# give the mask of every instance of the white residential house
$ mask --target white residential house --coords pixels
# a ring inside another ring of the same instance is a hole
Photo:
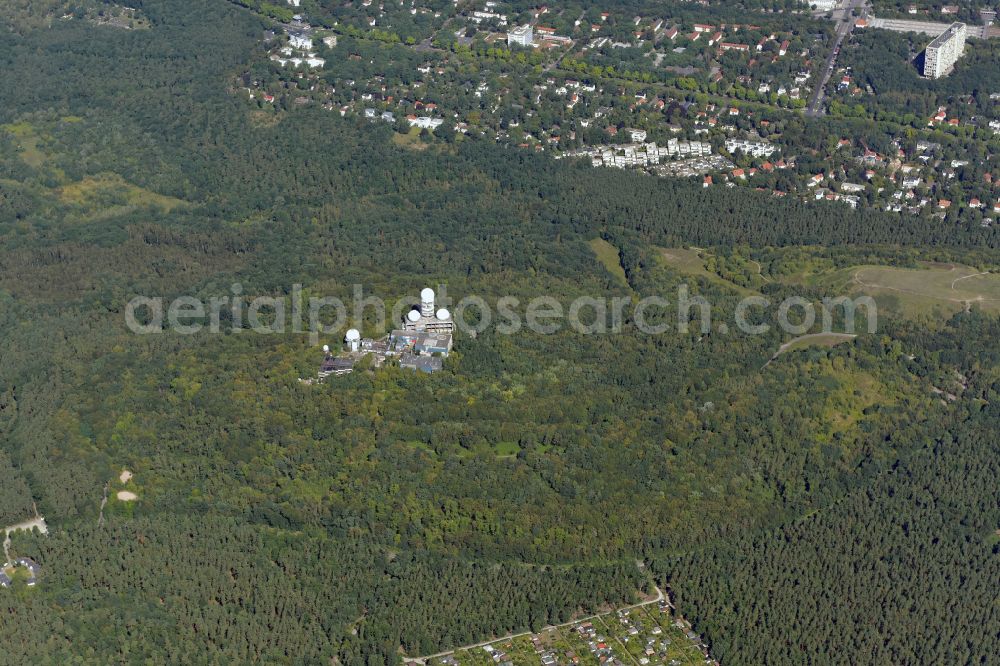
[[[443,119],[428,117],[419,117],[410,115],[406,119],[411,127],[417,127],[423,129],[428,129],[432,131],[443,123]]]

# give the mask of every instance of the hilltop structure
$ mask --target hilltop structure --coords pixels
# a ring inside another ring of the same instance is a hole
[[[435,293],[431,288],[426,288],[421,291],[421,302],[419,308],[415,308],[408,312],[403,321],[403,329],[407,331],[422,331],[452,333],[454,329],[454,323],[450,313],[446,308],[435,309]]]
[[[378,339],[362,337],[357,329],[349,329],[345,335],[342,354],[334,354],[327,345],[323,347],[325,356],[318,373],[318,379],[322,381],[330,376],[340,376],[352,372],[355,363],[365,356],[371,355],[375,367],[381,366],[388,358],[398,358],[401,367],[428,372],[435,372],[443,368],[443,359],[452,351],[455,323],[448,309],[435,307],[435,292],[428,287],[421,291],[420,304],[406,313],[401,322],[401,328],[395,329],[387,336]]]

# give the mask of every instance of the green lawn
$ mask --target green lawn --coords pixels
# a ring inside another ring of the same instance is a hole
[[[782,345],[776,355],[778,355],[811,347],[832,347],[853,340],[856,335],[843,333],[818,333],[800,336]]]
[[[610,243],[600,238],[591,240],[588,244],[598,259],[605,268],[610,273],[623,285],[628,286],[625,272],[620,262],[618,249]]]
[[[394,133],[392,137],[392,142],[398,146],[412,150],[425,150],[429,144],[422,142],[420,138],[421,129],[413,126],[406,134]]]
[[[501,442],[495,445],[495,451],[498,456],[516,456],[521,450],[519,445],[515,442]]]

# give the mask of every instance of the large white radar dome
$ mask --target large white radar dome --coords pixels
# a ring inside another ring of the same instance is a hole
[[[415,322],[419,321],[421,317],[421,313],[417,310],[412,310],[408,312],[407,317],[411,322]]]
[[[444,321],[450,319],[451,315],[449,310],[442,308],[436,311],[436,319]]]
[[[430,288],[424,288],[421,292],[420,298],[422,302],[430,302],[434,300],[435,296],[435,292]]]
[[[356,329],[349,329],[347,332],[345,337],[346,341],[354,341],[360,339],[360,332]]]

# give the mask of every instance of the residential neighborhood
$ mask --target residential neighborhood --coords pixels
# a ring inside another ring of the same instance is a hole
[[[245,75],[241,83],[252,102],[270,113],[313,104],[339,115],[388,126],[408,142],[485,140],[509,147],[585,160],[592,166],[637,169],[659,177],[702,179],[702,186],[744,187],[807,201],[993,224],[1000,198],[1000,84],[984,98],[991,115],[969,116],[961,98],[944,105],[903,132],[888,127],[858,135],[831,119],[806,122],[801,112],[829,55],[831,22],[808,11],[745,15],[743,20],[697,20],[718,10],[685,6],[675,15],[626,15],[615,9],[572,15],[555,7],[494,1],[445,9],[414,1],[404,17],[390,7],[363,2],[353,22],[317,27],[304,15],[296,15],[281,34],[265,36],[264,48],[273,68],[270,76]],[[873,93],[860,79],[851,40],[836,59],[826,96],[832,112],[864,104]],[[978,145],[985,159],[962,165],[960,157]],[[863,22],[853,38],[863,40],[878,31]]]

